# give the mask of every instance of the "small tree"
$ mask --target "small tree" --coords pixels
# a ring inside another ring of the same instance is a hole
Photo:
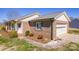
[[[6,15],[8,20],[11,20],[9,21],[8,21],[7,25],[12,27],[13,30],[16,23],[15,19],[19,18],[20,17],[20,13],[16,10],[11,10],[9,11],[8,11]]]
[[[6,30],[5,26],[1,25],[0,26],[0,31],[2,31]]]

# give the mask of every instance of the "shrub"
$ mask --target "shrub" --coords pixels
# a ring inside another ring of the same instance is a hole
[[[15,30],[11,30],[13,31],[9,32],[10,38],[14,38],[18,36],[16,31]]]
[[[5,30],[6,30],[5,26],[0,26],[0,31]]]
[[[43,36],[42,35],[38,35],[37,39],[43,39]]]
[[[25,34],[25,36],[28,36],[30,33],[30,31],[26,31]]]

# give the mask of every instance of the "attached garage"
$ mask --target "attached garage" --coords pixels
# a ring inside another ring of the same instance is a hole
[[[57,39],[61,37],[60,36],[68,33],[68,31],[70,20],[66,13],[62,13],[60,14],[55,17],[54,16],[53,29],[53,39]]]

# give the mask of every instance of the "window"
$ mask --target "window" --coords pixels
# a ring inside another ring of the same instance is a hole
[[[36,28],[37,30],[41,30],[42,28],[42,23],[40,22],[36,22]]]
[[[21,27],[21,23],[18,23],[18,27],[20,28]]]
[[[12,25],[12,30],[15,30],[15,25]]]

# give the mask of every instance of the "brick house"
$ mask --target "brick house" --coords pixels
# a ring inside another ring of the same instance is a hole
[[[28,30],[32,32],[35,36],[42,35],[43,35],[44,38],[49,40],[53,40],[57,39],[60,35],[66,34],[68,31],[70,20],[67,14],[65,13],[67,12],[54,12],[56,13],[52,13],[42,16],[38,13],[36,13],[22,17],[18,19],[14,20],[15,22],[16,20],[15,26],[8,25],[10,26],[6,25],[6,30],[16,30],[18,34],[19,35],[23,35],[24,36],[26,31]]]

